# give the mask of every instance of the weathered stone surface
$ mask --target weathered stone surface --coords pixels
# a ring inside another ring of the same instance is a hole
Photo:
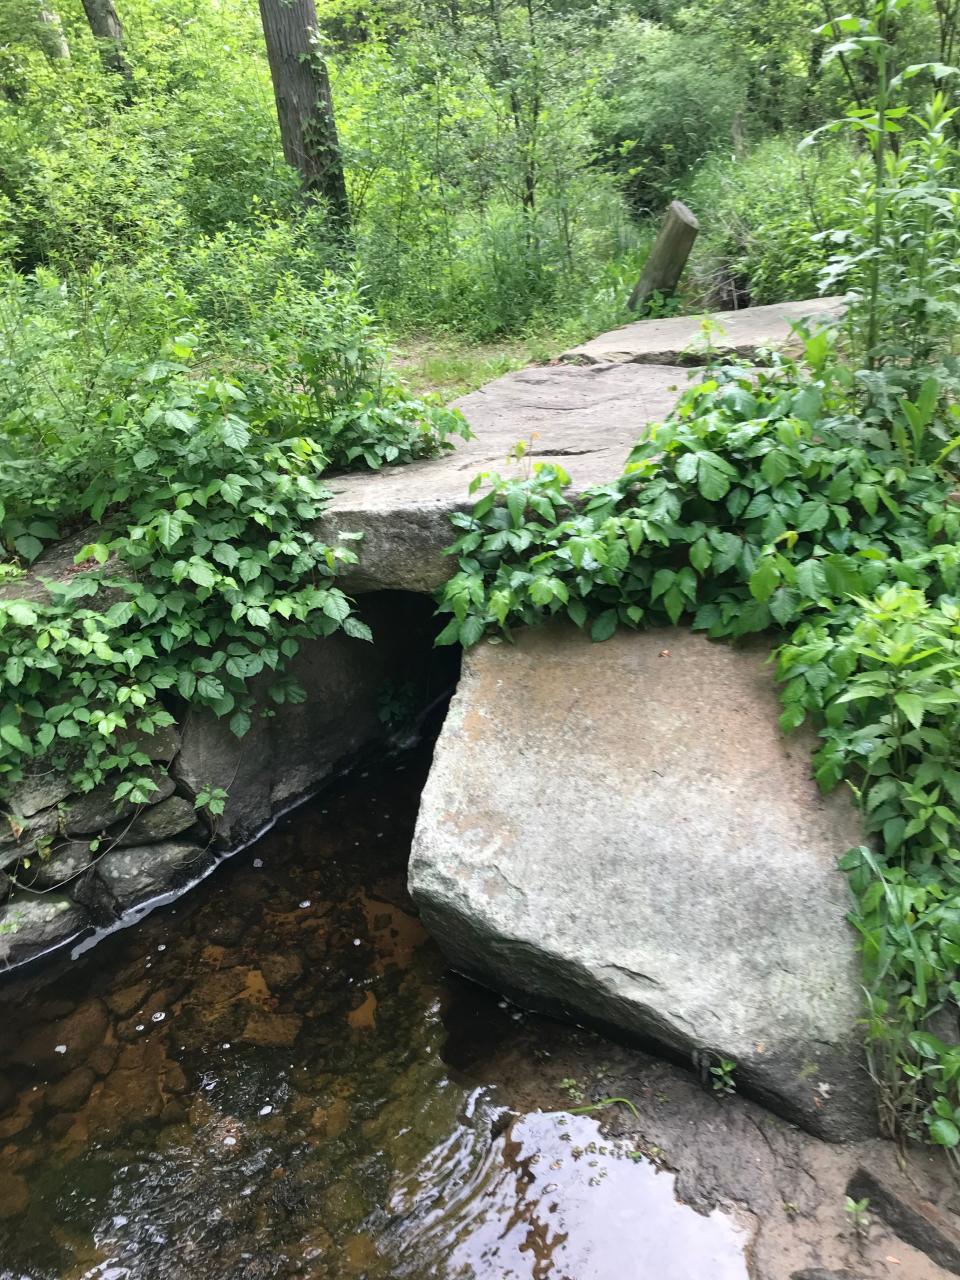
[[[11,788],[6,798],[7,807],[13,812],[26,817],[30,817],[42,810],[57,804],[71,792],[71,785],[64,776],[49,770],[42,773],[28,776]]]
[[[0,865],[7,866],[21,858],[34,856],[41,845],[48,844],[58,830],[58,812],[55,808],[40,811],[28,816],[13,812],[0,815]]]
[[[40,897],[22,895],[14,898],[0,909],[0,965],[13,965],[35,957],[67,941],[78,934],[89,923],[85,910],[64,896],[51,894]]]
[[[94,856],[89,847],[89,842],[73,841],[65,844],[53,851],[49,858],[33,862],[28,870],[24,871],[19,878],[22,883],[39,888],[49,888],[71,882],[91,864]]]
[[[905,1182],[898,1188],[865,1167],[859,1167],[848,1185],[847,1192],[854,1200],[869,1199],[869,1212],[880,1217],[901,1239],[927,1255],[950,1273],[960,1275],[960,1229],[956,1220],[952,1221],[938,1206],[925,1199]]]
[[[204,848],[196,844],[185,842],[167,842],[151,845],[111,850],[100,859],[97,867],[98,875],[106,885],[122,909],[126,910],[157,897],[176,885],[184,883],[200,874],[207,865]]]
[[[682,316],[664,319],[638,321],[601,335],[565,353],[561,359],[589,364],[619,362],[666,364],[703,363],[709,348],[701,327],[702,316]],[[832,297],[783,303],[712,313],[710,319],[720,331],[711,330],[709,345],[714,350],[750,359],[759,348],[788,346],[792,338],[791,325],[804,320],[822,323],[837,319],[842,313],[841,298]]]
[[[528,474],[530,461],[555,462],[571,475],[571,492],[614,478],[647,425],[666,416],[691,375],[684,369],[656,366],[609,365],[586,368],[559,366],[526,369],[506,375],[456,402],[476,435],[472,441],[460,442],[453,452],[441,458],[369,473],[333,477],[327,482],[334,496],[319,525],[322,536],[333,542],[340,530],[362,532],[363,540],[355,546],[361,562],[343,577],[348,590],[363,591],[389,587],[430,593],[455,571],[455,562],[443,553],[455,535],[448,518],[453,511],[469,509],[473,502],[467,488],[479,472],[495,471],[505,476]],[[529,444],[525,462],[509,460],[508,453],[522,439]]]
[[[151,760],[169,764],[180,749],[180,734],[175,724],[161,728],[151,735],[134,729],[118,735],[121,744],[133,743]]]
[[[63,827],[70,834],[86,834],[93,835],[101,832],[114,823],[130,816],[140,807],[125,799],[119,802],[112,801],[116,783],[109,783],[95,788],[88,793],[71,798],[63,807]],[[158,789],[151,793],[149,804],[156,805],[174,793],[174,783],[167,773],[160,769],[155,769],[149,772]]]
[[[429,928],[456,966],[496,987],[651,1040],[686,1059],[706,1052],[735,1060],[737,1084],[822,1136],[837,1139],[872,1129],[875,1103],[859,1049],[861,1008],[854,940],[846,921],[847,891],[835,859],[860,838],[854,811],[843,795],[821,800],[809,774],[809,740],[778,735],[776,693],[762,651],[739,652],[679,630],[620,635],[597,647],[574,629],[558,626],[523,635],[516,646],[483,644],[468,654],[463,678],[440,738],[421,806],[410,867],[410,887]]]
[[[119,846],[133,846],[168,839],[185,831],[197,822],[198,816],[194,805],[182,796],[172,795],[161,802],[142,811],[117,835]]]

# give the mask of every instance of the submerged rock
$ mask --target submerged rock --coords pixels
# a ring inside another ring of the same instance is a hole
[[[822,799],[810,776],[810,739],[780,737],[776,691],[762,652],[737,650],[676,629],[618,636],[597,646],[570,626],[525,633],[517,645],[483,644],[467,655],[463,678],[442,732],[421,805],[410,867],[410,886],[425,923],[456,966],[493,986],[531,998],[541,1006],[612,1027],[704,1065],[733,1059],[735,1082],[818,1135],[839,1140],[874,1128],[874,1101],[860,1046],[861,1001],[853,933],[845,920],[847,889],[835,860],[861,838],[854,810],[843,795]]]

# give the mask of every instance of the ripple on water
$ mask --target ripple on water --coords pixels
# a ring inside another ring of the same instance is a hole
[[[631,1150],[628,1144],[605,1138],[596,1119],[561,1113],[530,1113],[517,1117],[480,1159],[472,1152],[471,1129],[452,1136],[434,1150],[412,1179],[393,1196],[391,1207],[405,1219],[396,1244],[396,1277],[421,1276],[424,1259],[435,1258],[442,1274],[479,1280],[663,1280],[746,1280],[743,1233],[735,1221],[719,1211],[702,1217],[675,1200],[674,1178]]]

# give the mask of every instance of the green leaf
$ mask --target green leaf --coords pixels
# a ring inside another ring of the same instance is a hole
[[[483,619],[475,615],[471,615],[459,625],[459,640],[464,647],[468,648],[477,643],[483,635],[485,628]]]
[[[188,562],[187,575],[196,585],[206,588],[212,588],[216,582],[215,574],[207,563],[200,558],[194,557]]]
[[[811,558],[797,565],[795,573],[796,585],[801,594],[812,600],[817,600],[825,594],[827,589],[825,573],[821,561]]]
[[[819,386],[809,385],[800,390],[794,398],[793,407],[794,416],[808,423],[814,423],[819,418],[823,399],[823,394]]]
[[[134,454],[132,460],[135,467],[139,470],[145,470],[153,466],[154,463],[158,461],[158,455],[152,448],[144,447]]]
[[[518,528],[522,525],[526,502],[526,493],[518,486],[513,486],[508,490],[506,501],[513,527]]]
[[[239,560],[239,553],[236,547],[229,543],[223,542],[219,542],[213,548],[211,554],[215,560],[229,569],[235,567]]]
[[[188,670],[180,672],[177,678],[177,687],[178,691],[183,698],[187,700],[192,699],[197,687],[197,679],[195,674]]]
[[[0,739],[1,739],[21,752],[27,754],[31,753],[31,745],[29,741],[23,734],[17,726],[10,724],[4,724],[0,726]]]
[[[570,618],[578,627],[582,628],[587,620],[587,610],[585,604],[580,599],[571,599],[567,606],[567,613]]]
[[[173,547],[182,535],[183,529],[182,521],[178,514],[167,511],[161,511],[154,518],[153,525],[156,530],[159,541],[167,549]]]
[[[250,439],[250,430],[246,423],[235,415],[229,415],[224,419],[221,429],[221,436],[224,443],[227,447],[240,451],[246,447]]]
[[[37,623],[38,615],[32,605],[25,601],[15,600],[3,605],[10,618],[20,626],[31,627]]]
[[[594,619],[590,631],[591,639],[595,642],[602,642],[611,638],[617,629],[618,619],[617,609],[607,609]]]
[[[251,719],[249,714],[243,711],[237,711],[231,718],[229,722],[229,726],[234,735],[238,738],[243,738],[248,731],[251,725]]]
[[[460,636],[460,621],[454,616],[439,633],[434,643],[437,647],[455,644],[459,642]]]
[[[943,1117],[939,1117],[930,1123],[929,1128],[930,1139],[934,1144],[949,1148],[955,1148],[960,1142],[960,1130],[953,1121]]]
[[[925,706],[922,698],[916,694],[905,691],[901,691],[895,695],[894,700],[897,706],[915,728],[920,728],[923,718]]]
[[[770,486],[775,488],[794,470],[794,461],[782,450],[775,449],[766,454],[761,465],[761,474]]]
[[[798,532],[816,531],[825,528],[829,521],[830,515],[829,506],[823,501],[819,499],[811,499],[801,504],[799,508],[794,526]]]
[[[710,566],[713,556],[713,551],[707,539],[701,536],[690,548],[689,557],[691,563],[700,573],[704,573]]]
[[[334,590],[328,592],[322,604],[322,610],[325,615],[339,622],[343,622],[350,614],[351,610],[350,604],[346,597],[339,591]]]
[[[234,474],[228,474],[220,483],[220,493],[223,498],[229,505],[234,506],[238,504],[242,497],[243,482],[242,478]]]
[[[675,584],[665,594],[663,598],[664,606],[672,623],[677,624],[687,604],[683,591]]]
[[[768,600],[780,582],[781,573],[773,557],[767,556],[759,560],[756,567],[749,580],[749,590],[754,599],[762,602]]]
[[[214,701],[224,698],[224,688],[222,682],[217,678],[209,674],[199,676],[197,683],[197,691],[202,698],[208,701]]]
[[[373,635],[369,625],[358,618],[352,615],[345,618],[343,622],[343,630],[348,636],[368,642],[373,642]]]
[[[43,544],[35,537],[29,534],[24,534],[14,539],[14,546],[17,552],[22,558],[31,563],[39,556],[43,549]]]
[[[719,500],[729,492],[733,477],[737,476],[735,468],[712,451],[703,451],[698,456],[697,476],[699,489],[703,497],[711,501]]]
[[[771,614],[778,624],[782,626],[795,617],[797,611],[798,597],[796,592],[788,588],[781,587],[773,593],[769,600],[769,606]]]

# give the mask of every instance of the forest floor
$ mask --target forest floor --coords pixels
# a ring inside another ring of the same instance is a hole
[[[551,360],[569,345],[570,334],[559,333],[523,338],[504,338],[489,342],[476,342],[454,335],[417,334],[400,336],[393,343],[393,363],[415,393],[437,392],[446,403],[470,392],[510,371]]]

